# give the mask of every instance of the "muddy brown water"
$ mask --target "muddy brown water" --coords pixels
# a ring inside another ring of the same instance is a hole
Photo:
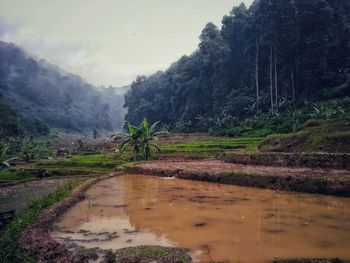
[[[124,175],[99,182],[88,190],[87,198],[73,207],[59,219],[52,234],[56,239],[62,242],[73,243],[87,248],[116,249],[132,246],[149,245],[175,246],[188,248],[194,260],[199,262],[222,261],[248,263],[260,263],[271,262],[276,258],[284,259],[301,258],[325,258],[338,257],[350,260],[350,199],[335,197],[294,193],[279,193],[275,191],[202,182],[137,175]]]

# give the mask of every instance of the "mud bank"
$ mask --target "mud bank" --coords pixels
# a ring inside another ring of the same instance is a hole
[[[294,167],[308,167],[312,168],[335,169],[343,169],[350,170],[350,154],[332,153],[256,153],[250,154],[238,153],[233,154],[227,154],[221,157],[222,160],[229,163],[235,163],[249,165],[281,166]]]
[[[74,190],[72,194],[64,200],[46,210],[21,233],[20,242],[21,246],[32,256],[37,259],[48,262],[76,262],[77,255],[76,257],[65,245],[54,240],[50,235],[50,231],[52,230],[52,226],[55,220],[72,206],[84,198],[84,193],[90,186],[99,181],[116,175],[111,175],[90,180],[85,183]]]
[[[77,175],[93,175],[104,174],[104,172],[98,172],[91,170],[68,169],[53,169],[33,168],[12,168],[8,170],[14,172],[15,172],[19,170],[27,174],[35,174],[39,175],[45,173],[45,176],[49,177],[54,176],[58,176]]]
[[[138,164],[128,169],[127,173],[162,176],[163,177],[177,177],[177,178],[211,182],[216,183],[265,188],[276,190],[301,192],[323,194],[350,197],[350,173],[346,171],[336,170],[307,169],[295,168],[265,167],[228,164],[220,161],[208,160],[203,161],[180,161],[176,162],[172,161],[163,161],[143,163]]]

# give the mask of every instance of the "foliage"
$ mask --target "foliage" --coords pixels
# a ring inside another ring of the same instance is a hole
[[[152,122],[159,120],[173,131],[186,132],[202,132],[225,133],[233,136],[250,134],[258,128],[262,134],[297,131],[308,118],[332,118],[341,116],[341,110],[334,105],[323,108],[316,105],[314,112],[310,112],[310,106],[321,101],[350,97],[350,58],[348,50],[350,49],[350,16],[350,1],[314,0],[307,1],[303,0],[256,0],[249,9],[243,4],[233,8],[231,14],[223,17],[221,29],[210,23],[204,28],[200,37],[200,43],[197,50],[189,56],[184,56],[172,65],[164,72],[159,72],[148,77],[141,76],[134,81],[125,97],[125,106],[129,109],[126,118],[132,122],[139,122],[145,117]]]
[[[161,131],[156,132],[156,128],[159,123],[160,122],[156,122],[150,126],[146,118],[145,118],[138,127],[134,126],[130,122],[126,121],[125,123],[128,129],[128,133],[125,134],[125,139],[121,145],[119,151],[123,153],[127,145],[131,145],[133,153],[134,160],[149,160],[152,156],[152,151],[155,149],[159,151],[161,150],[156,142],[158,140],[158,136],[162,135],[167,134],[167,132]]]
[[[20,156],[27,160],[38,158],[48,158],[51,154],[52,156],[52,152],[50,149],[50,142],[45,139],[38,138],[38,139],[25,138],[21,141]]]
[[[318,103],[313,106],[312,112],[308,115],[312,118],[317,119],[324,119],[328,120],[330,119],[343,117],[345,115],[345,111],[341,105],[337,102],[337,101],[333,100],[325,103]]]
[[[80,170],[103,173],[104,172],[111,172],[120,164],[124,161],[116,159],[114,155],[109,153],[98,153],[100,154],[79,155],[68,158],[64,158],[47,162],[40,162],[34,165],[37,167],[43,167],[51,169],[59,169]]]
[[[27,160],[32,159],[36,159],[47,158],[53,154],[53,148],[52,143],[53,145],[52,137],[39,137],[35,138],[29,137],[7,137],[0,139],[0,162],[4,161],[10,158],[19,158]]]
[[[21,134],[22,134],[23,131],[21,126],[20,125],[20,121],[16,113],[12,108],[5,99],[3,95],[0,92],[0,136],[6,136],[13,135],[17,136]]]
[[[350,136],[350,118],[341,118],[343,119],[323,120],[311,120],[305,123],[299,132],[289,134],[269,136],[263,141],[259,147],[261,151],[274,152],[328,152],[347,153],[349,152]]]
[[[60,187],[54,192],[40,199],[34,201],[12,221],[6,227],[1,233],[0,238],[0,255],[1,263],[33,263],[37,261],[32,258],[23,250],[19,244],[20,235],[27,225],[31,223],[34,219],[40,215],[44,209],[62,200],[69,195],[70,192],[77,186],[83,182],[80,180],[71,180],[66,184]]]
[[[9,148],[6,142],[2,141],[0,141],[0,165],[3,162],[7,159],[7,155]]]

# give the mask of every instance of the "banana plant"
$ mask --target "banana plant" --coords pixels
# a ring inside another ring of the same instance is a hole
[[[128,145],[132,145],[134,160],[135,160],[139,159],[142,155],[141,154],[141,145],[140,147],[141,141],[141,136],[142,130],[137,127],[133,125],[128,121],[125,121],[125,124],[128,130],[128,131],[124,136],[125,138],[121,145],[119,149],[120,153],[123,153]]]
[[[156,128],[159,122],[157,122],[150,126],[147,119],[145,118],[138,127],[133,125],[129,121],[125,121],[125,124],[128,130],[124,135],[124,140],[119,148],[119,152],[122,154],[125,150],[127,146],[131,146],[133,153],[133,160],[149,160],[152,156],[152,151],[155,149],[160,151],[160,146],[155,142],[158,140],[158,136],[169,133],[162,131],[157,132]]]
[[[142,156],[144,160],[149,160],[152,156],[152,152],[155,148],[158,152],[160,152],[160,148],[158,144],[157,145],[158,137],[159,136],[169,134],[168,132],[162,131],[158,131],[157,133],[156,129],[157,125],[161,122],[156,122],[150,126],[146,118],[145,118],[142,123],[141,123],[139,128],[141,129],[142,133],[141,137],[142,139],[141,143],[142,151]]]
[[[4,163],[2,162],[6,161],[7,157],[7,153],[9,148],[7,145],[3,145],[0,150],[0,163]]]

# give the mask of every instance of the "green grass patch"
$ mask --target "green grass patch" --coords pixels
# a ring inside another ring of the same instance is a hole
[[[62,200],[70,194],[74,188],[81,184],[85,180],[79,179],[81,180],[71,180],[56,190],[52,193],[44,197],[34,201],[25,209],[12,221],[6,226],[4,230],[0,232],[0,263],[27,263],[38,262],[32,258],[20,247],[19,242],[20,235],[27,225],[29,224],[42,213],[44,209]]]
[[[183,142],[179,142],[171,144],[162,145],[160,149],[199,149],[197,148],[204,149],[210,149],[214,148],[221,149],[228,149],[245,148],[252,145],[256,145],[263,139],[260,137],[243,137],[241,138],[227,139],[212,141]]]
[[[349,144],[350,146],[350,118],[343,118],[345,119],[332,120],[315,123],[315,122],[306,124],[304,129],[296,133],[274,136],[270,136],[267,138],[259,145],[259,149],[263,151],[278,152],[333,152],[346,153],[350,151]]]
[[[207,141],[198,141],[180,142],[169,144],[161,145],[161,150],[160,157],[174,157],[197,158],[206,158],[215,157],[220,154],[226,151],[234,150],[234,149],[246,151],[255,151],[263,139],[262,137],[243,137],[237,138],[226,139]]]
[[[0,181],[12,181],[23,180],[28,179],[35,178],[35,175],[30,173],[28,173],[21,171],[11,171],[7,169],[1,169],[0,172]]]
[[[162,150],[181,149],[193,149],[191,150],[199,149],[203,150],[216,149],[244,149],[248,147],[255,146],[257,146],[263,138],[259,137],[241,137],[243,138],[225,139],[221,140],[205,141],[197,141],[183,142],[179,142],[171,144],[162,145],[161,148]]]
[[[112,153],[100,153],[98,154],[80,155],[74,156],[70,158],[72,161],[81,162],[110,162],[115,161],[116,158],[115,157]]]
[[[113,154],[101,153],[102,154],[81,155],[68,158],[64,158],[52,161],[43,162],[35,164],[36,167],[39,167],[51,169],[66,169],[87,170],[91,170],[99,172],[104,172],[113,171],[116,167],[118,165],[122,164],[124,161],[116,158]]]

